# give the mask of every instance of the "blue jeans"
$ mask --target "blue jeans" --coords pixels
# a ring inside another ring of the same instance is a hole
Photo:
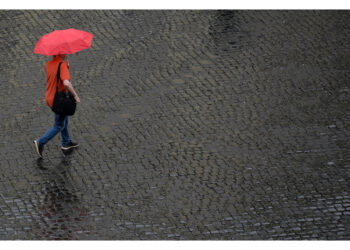
[[[40,145],[44,145],[54,137],[60,132],[61,132],[62,144],[62,146],[67,146],[70,142],[71,141],[69,136],[68,129],[68,116],[61,116],[57,114],[55,114],[55,121],[54,126],[47,131],[41,138],[37,140]]]

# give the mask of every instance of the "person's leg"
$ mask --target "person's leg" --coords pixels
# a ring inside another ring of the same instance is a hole
[[[70,141],[71,141],[68,130],[68,125],[69,119],[68,117],[70,116],[65,116],[64,121],[64,126],[61,132],[62,142],[62,146],[66,146],[69,145]]]
[[[41,138],[37,140],[37,141],[41,147],[42,146],[44,145],[59,133],[64,127],[64,116],[61,116],[57,114],[55,114],[55,121],[54,126],[47,131]]]
[[[62,141],[62,145],[61,149],[65,151],[66,150],[67,150],[78,147],[79,145],[78,143],[71,141],[68,130],[68,125],[69,119],[67,115],[65,119],[64,127],[61,132]]]

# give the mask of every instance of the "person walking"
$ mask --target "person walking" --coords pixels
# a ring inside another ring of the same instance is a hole
[[[73,115],[75,111],[75,106],[74,108],[74,112],[62,112],[62,106],[56,106],[57,102],[55,100],[55,106],[53,109],[56,91],[56,87],[59,93],[63,91],[72,95],[76,103],[80,103],[80,100],[70,81],[69,67],[69,63],[65,56],[68,54],[75,54],[75,53],[91,47],[93,36],[91,33],[81,30],[77,30],[73,28],[63,30],[55,30],[41,37],[34,48],[34,53],[49,56],[53,56],[53,59],[46,64],[46,75],[47,79],[46,92],[46,103],[52,110],[56,112],[54,116],[54,125],[41,137],[34,140],[34,144],[36,152],[40,158],[43,158],[42,152],[43,154],[44,145],[47,143],[59,133],[61,133],[62,143],[61,150],[67,150],[78,147],[78,143],[72,141],[69,134],[68,127],[69,120],[68,115],[61,115],[64,114],[69,114]]]
[[[69,64],[66,54],[61,54],[57,55],[54,55],[51,61],[47,62],[46,67],[46,77],[47,81],[46,86],[46,98],[45,96],[46,104],[52,109],[55,94],[56,92],[56,86],[58,82],[58,92],[65,91],[66,93],[70,92],[75,99],[76,103],[80,103],[80,100],[72,85],[70,81]],[[47,143],[59,133],[61,133],[62,145],[61,149],[64,151],[74,148],[79,147],[78,143],[71,141],[68,129],[68,124],[69,120],[68,115],[61,115],[54,113],[54,124],[43,136],[39,138],[34,140],[34,144],[36,152],[40,158],[43,158],[43,154],[44,145]],[[57,78],[58,68],[60,68],[59,80],[57,82]]]

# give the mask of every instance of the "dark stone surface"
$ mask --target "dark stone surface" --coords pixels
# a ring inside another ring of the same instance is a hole
[[[219,239],[223,240],[288,239],[307,239],[350,240],[350,235],[350,151],[349,69],[350,65],[350,11],[149,11],[115,10],[67,11],[59,10],[0,10],[0,70],[2,78],[0,96],[0,239],[149,239],[161,240]],[[70,120],[70,135],[81,144],[78,149],[65,155],[60,150],[60,135],[46,145],[43,160],[37,160],[31,141],[41,135],[53,124],[53,113],[44,105],[45,83],[44,65],[49,58],[33,54],[34,46],[41,36],[55,29],[72,28],[87,30],[94,34],[92,48],[70,56],[72,82],[81,99],[76,115]]]

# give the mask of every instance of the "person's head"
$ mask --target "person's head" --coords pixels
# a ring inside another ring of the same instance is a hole
[[[62,60],[64,60],[66,58],[66,54],[60,54],[58,55],[54,55],[54,57],[58,57],[59,58]]]

